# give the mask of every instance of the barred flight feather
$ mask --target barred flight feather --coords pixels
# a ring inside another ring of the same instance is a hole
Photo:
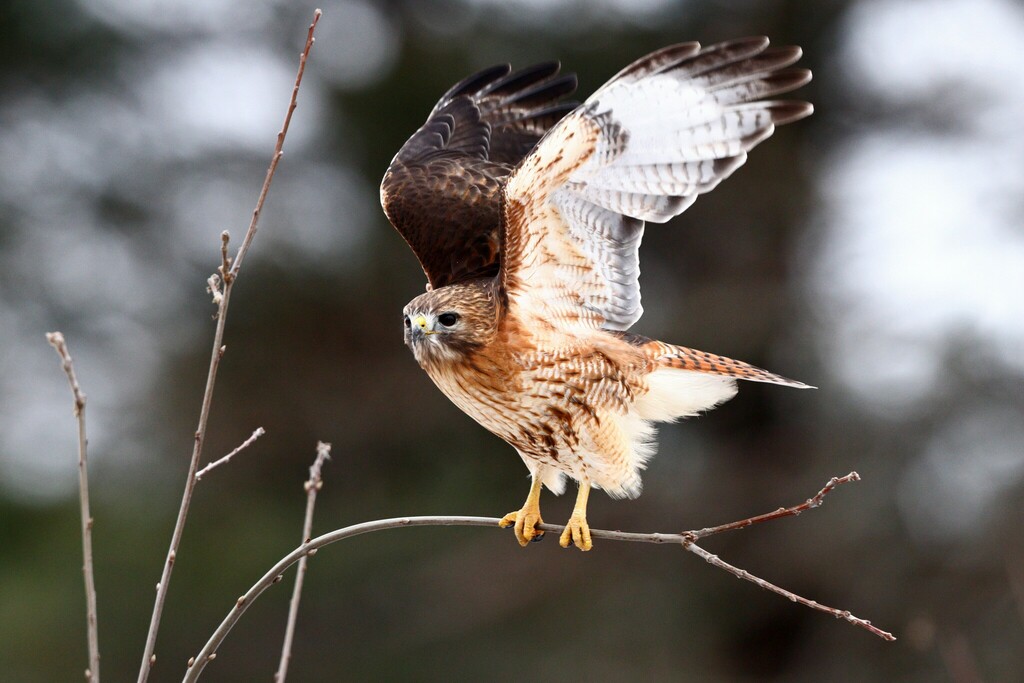
[[[772,134],[775,127],[810,114],[811,106],[802,102],[755,99],[785,92],[808,82],[810,71],[789,68],[801,55],[799,47],[768,48],[767,38],[748,38],[701,49],[694,42],[666,48],[628,66],[553,129],[513,173],[505,187],[506,207],[504,241],[507,261],[502,274],[514,301],[535,317],[621,330],[628,329],[641,315],[638,248],[646,221],[663,223],[678,215],[743,164],[749,151]],[[526,246],[545,242],[558,247],[526,258]],[[569,316],[564,306],[575,299],[588,316]],[[557,265],[567,262],[575,266],[568,270]]]

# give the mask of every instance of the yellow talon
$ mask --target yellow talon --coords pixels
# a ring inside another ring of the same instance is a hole
[[[534,477],[531,486],[530,492],[524,505],[520,510],[508,513],[499,522],[499,526],[503,528],[513,525],[516,538],[520,545],[524,547],[534,540],[538,540],[543,537],[545,531],[535,528],[544,523],[540,514],[539,502],[542,484],[540,478]]]
[[[590,529],[586,519],[586,508],[590,490],[589,480],[581,480],[576,502],[573,511],[559,540],[561,547],[566,548],[573,544],[582,551],[589,551],[593,548]]]

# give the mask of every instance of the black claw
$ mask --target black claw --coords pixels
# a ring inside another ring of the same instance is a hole
[[[531,542],[535,543],[543,540],[544,536],[545,536],[544,532],[540,532],[530,539]]]

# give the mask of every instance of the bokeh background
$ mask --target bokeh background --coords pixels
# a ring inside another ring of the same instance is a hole
[[[262,425],[268,435],[199,485],[164,614],[154,680],[175,680],[239,594],[300,539],[304,481],[318,438],[335,444],[314,526],[318,533],[363,520],[411,514],[502,514],[519,506],[528,486],[520,459],[442,398],[402,345],[399,310],[424,287],[420,267],[379,211],[377,183],[393,154],[450,84],[484,65],[560,59],[587,95],[631,59],[672,42],[763,34],[802,46],[816,80],[800,93],[817,105],[814,117],[776,132],[737,174],[671,224],[649,227],[643,250],[646,315],[635,328],[641,333],[744,359],[821,387],[813,393],[746,384],[734,400],[704,417],[665,429],[639,501],[592,500],[589,519],[597,527],[666,532],[717,524],[801,501],[833,476],[857,469],[865,481],[838,491],[816,512],[707,541],[723,558],[811,598],[851,610],[901,637],[892,644],[737,580],[674,548],[602,542],[589,554],[561,550],[553,539],[521,551],[507,531],[426,528],[363,536],[320,552],[309,568],[291,672],[293,680],[1017,681],[1024,668],[1024,10],[1016,0],[745,0],[738,2],[476,0],[404,1],[327,0],[283,161],[252,251],[235,290],[205,455],[216,459]],[[89,403],[102,671],[109,680],[129,680],[138,667],[157,580],[181,495],[214,327],[205,281],[218,263],[220,231],[242,236],[280,123],[313,5],[282,0],[5,0],[0,9],[0,445],[0,670],[9,681],[77,680],[86,664],[73,419],[65,379],[43,334],[60,328],[68,338]],[[281,585],[262,597],[232,633],[206,674],[211,680],[271,680],[291,590]],[[567,518],[572,500],[545,499],[548,521]]]

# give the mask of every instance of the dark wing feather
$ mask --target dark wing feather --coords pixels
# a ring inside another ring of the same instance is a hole
[[[577,105],[558,100],[576,90],[575,75],[560,75],[558,62],[549,62],[514,72],[506,64],[481,71],[452,86],[435,106],[425,124],[405,143],[388,168],[381,185],[381,201],[386,215],[416,254],[433,288],[475,278],[494,276],[499,271],[501,200],[501,187],[513,167],[533,148],[546,131]]]

